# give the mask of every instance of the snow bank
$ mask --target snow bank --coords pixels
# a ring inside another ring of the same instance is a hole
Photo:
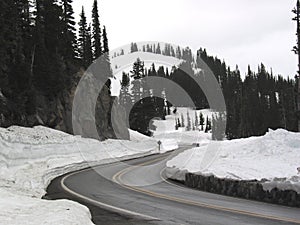
[[[135,141],[150,140],[151,138],[151,137],[144,135],[136,131],[129,129],[130,139],[131,141]]]
[[[1,209],[0,220],[6,224],[20,224],[20,221],[31,221],[30,224],[91,224],[89,211],[85,207],[70,201],[48,201],[39,199],[46,193],[44,192],[52,179],[69,172],[93,165],[112,162],[133,157],[148,155],[158,152],[156,141],[151,140],[135,141],[108,140],[104,142],[100,142],[96,140],[83,138],[66,134],[62,132],[39,126],[34,128],[24,128],[15,126],[7,129],[0,128],[0,206]]]
[[[91,216],[89,211],[86,207],[79,204],[75,202],[64,200],[50,201],[13,194],[13,193],[0,188],[0,198],[1,224],[50,224],[77,225],[89,225],[93,224],[91,221]]]
[[[270,190],[275,187],[281,190],[294,190],[300,193],[300,175],[297,170],[300,165],[300,133],[293,133],[280,129],[275,131],[270,130],[265,136],[219,142],[220,146],[217,156],[209,167],[202,169],[201,162],[205,156],[207,145],[201,147],[188,150],[178,155],[167,163],[168,167],[182,171],[187,171],[193,173],[198,173],[204,175],[213,175],[219,178],[225,178],[241,180],[254,180],[263,181],[264,190]]]

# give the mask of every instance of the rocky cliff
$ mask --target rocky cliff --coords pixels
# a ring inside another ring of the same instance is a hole
[[[56,97],[50,99],[46,96],[36,90],[34,95],[35,97],[34,101],[35,109],[33,109],[29,105],[30,110],[25,110],[18,104],[12,99],[6,97],[4,93],[0,91],[0,127],[7,127],[15,125],[30,127],[38,125],[42,125],[72,134],[74,133],[72,122],[72,115],[73,101],[78,84],[85,71],[81,70],[74,75],[70,87],[63,91]],[[92,123],[96,124],[98,135],[97,137],[88,134],[88,132],[84,132],[83,136],[95,138],[102,140],[109,138],[116,138],[116,136],[120,137],[120,135],[116,135],[116,132],[121,134],[122,139],[129,139],[129,134],[125,123],[122,122],[124,117],[121,108],[117,110],[119,115],[111,119],[111,109],[116,97],[110,96],[110,92],[108,87],[104,85],[97,99],[96,109],[94,110],[96,122],[91,119],[88,123]],[[25,109],[27,103],[24,95],[24,99]],[[112,127],[112,120],[117,126]],[[90,85],[96,85],[95,80]],[[94,88],[88,87],[86,88],[90,90]]]

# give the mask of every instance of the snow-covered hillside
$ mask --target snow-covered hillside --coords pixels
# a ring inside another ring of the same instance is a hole
[[[167,166],[171,168],[177,168],[182,171],[186,171],[194,173],[199,173],[203,175],[213,175],[220,178],[227,178],[241,180],[268,180],[262,184],[266,190],[270,190],[275,187],[284,190],[288,189],[297,191],[300,194],[300,175],[297,169],[300,165],[300,133],[293,133],[281,129],[274,131],[270,130],[265,136],[219,142],[220,148],[216,158],[208,168],[202,169],[201,162],[206,153],[207,146],[204,146],[185,151],[168,162]]]
[[[203,128],[205,129],[206,122],[206,118],[212,119],[212,112],[208,109],[200,110],[196,110],[184,107],[178,107],[175,114],[173,107],[171,111],[171,115],[166,116],[166,120],[154,120],[153,125],[155,126],[155,130],[152,130],[154,138],[158,139],[162,139],[166,138],[175,140],[181,144],[191,144],[196,143],[203,144],[208,143],[211,139],[211,133],[206,133],[203,131],[201,131],[201,126],[198,126],[196,130],[186,131],[187,121],[187,113],[193,123],[197,114],[198,120],[201,112],[205,119]],[[176,119],[180,119],[180,122],[183,115],[185,127],[180,127],[177,131],[175,128],[176,123],[175,122]]]
[[[154,62],[156,68],[158,69],[160,66],[164,66],[165,70],[167,67],[169,71],[171,71],[173,66],[177,66],[183,61],[174,57],[161,55],[162,54],[157,54],[146,52],[132,52],[134,53],[129,53],[124,55],[118,56],[111,59],[111,65],[114,77],[114,78],[111,79],[112,83],[111,90],[112,96],[119,96],[121,87],[120,82],[122,79],[122,73],[124,72],[129,73],[132,69],[133,63],[139,58],[144,62],[145,68],[149,69]]]
[[[7,129],[0,128],[0,218],[1,224],[23,224],[27,221],[31,224],[56,224],[73,225],[92,224],[91,220],[91,216],[87,208],[74,202],[65,200],[55,201],[49,201],[39,199],[45,194],[45,190],[52,179],[66,173],[86,167],[90,165],[113,162],[113,161],[152,154],[158,152],[156,140],[143,138],[142,140],[135,135],[135,141],[109,140],[102,142],[95,140],[83,138],[66,134],[62,132],[43,127],[27,128],[13,126]]]

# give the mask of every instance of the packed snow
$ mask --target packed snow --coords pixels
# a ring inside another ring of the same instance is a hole
[[[18,195],[4,189],[0,188],[0,212],[1,224],[9,225],[10,224],[50,224],[77,225],[92,225],[90,212],[86,207],[74,202],[66,200],[49,201],[36,198],[29,197],[19,194]]]
[[[0,206],[1,210],[0,219],[1,223],[6,224],[26,224],[26,221],[31,224],[79,224],[92,224],[89,209],[74,202],[65,200],[55,201],[40,200],[51,180],[63,174],[90,166],[113,162],[120,160],[144,156],[149,154],[158,153],[158,145],[156,140],[144,137],[136,132],[131,132],[131,137],[136,141],[112,140],[108,140],[104,142],[100,142],[96,140],[83,138],[76,136],[69,135],[65,133],[40,126],[32,128],[27,128],[14,126],[6,129],[0,127]],[[169,148],[173,147],[166,141],[165,143]]]
[[[201,163],[203,158],[207,155],[207,145],[185,151],[168,162],[167,167],[175,169],[172,171],[187,171],[192,173],[196,173],[204,175],[213,175],[220,178],[225,178],[241,180],[253,180],[264,181],[263,186],[266,191],[276,187],[282,190],[294,190],[300,193],[300,174],[297,169],[300,165],[300,134],[286,131],[282,129],[274,130],[270,130],[266,135],[259,137],[252,137],[243,139],[229,140],[218,142],[219,148],[215,157],[211,164],[207,167],[202,167]],[[182,179],[182,174],[178,173],[180,176]]]

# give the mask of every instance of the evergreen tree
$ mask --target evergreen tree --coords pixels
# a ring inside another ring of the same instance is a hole
[[[85,64],[87,68],[90,64],[91,64],[93,60],[92,43],[91,24],[90,26],[89,24],[89,26],[86,33],[86,48],[85,46],[86,55],[85,53],[86,60]]]
[[[65,59],[74,59],[76,55],[76,31],[74,17],[73,15],[74,13],[72,6],[73,0],[62,0],[63,12],[63,16],[62,18],[63,26],[62,41],[63,45],[59,48],[61,48],[62,54]]]
[[[207,116],[206,120],[206,124],[205,133],[209,133],[207,132],[211,130],[211,122]]]
[[[131,76],[134,80],[132,82],[133,86],[132,89],[134,100],[134,102],[139,102],[137,101],[141,100],[141,90],[142,84],[141,86],[141,81],[140,79],[144,77],[144,62],[143,62],[138,58],[134,63],[133,68],[131,72]]]
[[[138,48],[136,43],[131,43],[131,53],[139,51],[138,50]]]
[[[87,20],[85,14],[84,7],[82,7],[82,11],[80,15],[80,21],[78,25],[79,25],[79,37],[78,41],[79,53],[80,58],[84,61],[85,54],[85,50],[87,38]]]
[[[179,127],[177,119],[175,117],[175,130],[178,130]]]
[[[204,131],[204,124],[205,120],[203,115],[204,114],[200,113],[199,120],[199,124],[201,127],[201,131]]]
[[[178,127],[183,127],[181,123],[179,117],[177,120]]]
[[[160,43],[158,43],[156,50],[156,54],[161,54],[161,52]]]
[[[173,57],[177,56],[176,55],[173,47],[172,45],[170,48],[170,55]]]
[[[185,127],[185,122],[183,114],[181,114],[181,127]]]
[[[108,53],[109,51],[108,40],[107,35],[106,28],[104,25],[103,32],[103,47],[104,53]]]
[[[94,0],[92,12],[92,24],[93,30],[92,30],[93,48],[93,58],[96,59],[100,57],[103,53],[103,51],[101,41],[101,29],[100,25],[98,8],[98,4],[97,0]],[[106,42],[107,44],[107,39]]]
[[[187,112],[187,124],[186,129],[187,131],[191,131],[192,127],[191,119],[188,110]]]
[[[63,89],[65,84],[64,83],[63,63],[62,58],[59,52],[60,40],[60,36],[62,32],[63,28],[61,20],[62,14],[62,9],[55,0],[36,0],[36,15],[35,22],[36,26],[35,35],[35,42],[36,44],[34,58],[32,65],[32,69],[34,82],[36,88],[41,91],[44,92],[47,97],[51,98],[59,94]]]
[[[176,50],[176,58],[181,59],[182,57],[182,53],[180,47],[178,46]]]
[[[195,111],[195,118],[194,122],[195,120],[194,124],[196,128],[199,126],[199,123],[197,111]]]
[[[123,72],[121,84],[120,99],[120,104],[124,106],[131,106],[131,97],[129,91],[130,80],[129,75],[124,72]]]
[[[81,18],[79,24],[79,37],[78,41],[79,47],[79,55],[83,65],[86,69],[90,64],[91,62],[90,58],[90,54],[92,50],[91,47],[91,38],[90,27],[87,26],[87,20],[85,14],[84,9],[82,6],[82,11],[80,15]]]

